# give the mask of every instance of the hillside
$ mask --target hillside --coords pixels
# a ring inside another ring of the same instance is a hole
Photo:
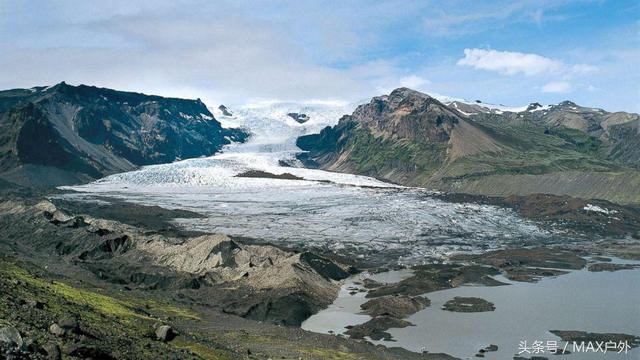
[[[599,198],[622,203],[640,203],[640,178],[636,153],[640,147],[639,122],[637,114],[609,113],[599,109],[582,108],[568,101],[548,108],[533,104],[525,110],[516,112],[493,109],[480,104],[443,103],[427,95],[401,87],[388,95],[373,98],[370,103],[359,106],[352,115],[344,116],[336,126],[323,129],[320,133],[299,138],[297,144],[305,152],[299,157],[307,166],[336,171],[363,174],[410,186],[422,186],[446,191],[498,196],[544,193],[590,198]]]
[[[233,141],[244,141],[248,135],[239,129],[224,129],[201,101],[160,97],[82,85],[73,87],[63,82],[54,86],[0,91],[0,177],[11,182],[33,186],[45,186],[83,182],[119,172],[128,171],[143,165],[164,163],[188,158],[211,155]]]

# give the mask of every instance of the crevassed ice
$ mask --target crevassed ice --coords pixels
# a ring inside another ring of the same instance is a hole
[[[202,219],[182,219],[177,222],[190,229],[248,237],[273,242],[288,243],[325,248],[364,257],[377,253],[393,257],[398,261],[415,263],[429,257],[440,257],[449,253],[499,247],[509,243],[542,242],[551,239],[552,235],[540,230],[536,225],[519,217],[510,210],[474,204],[453,204],[432,198],[430,191],[393,185],[369,177],[293,167],[280,166],[280,159],[295,163],[295,154],[300,151],[294,144],[298,136],[319,131],[325,126],[335,124],[342,115],[351,112],[353,105],[329,105],[271,104],[267,106],[237,109],[231,118],[214,113],[223,123],[244,127],[253,134],[245,144],[234,144],[225,148],[223,153],[211,157],[185,160],[169,164],[143,167],[139,170],[110,176],[87,185],[68,187],[79,192],[76,197],[116,197],[139,203],[191,210],[207,215]],[[235,175],[250,169],[261,170],[276,174],[289,173],[301,177],[306,181],[239,177]],[[289,112],[305,113],[311,117],[307,123],[301,124],[287,116]]]

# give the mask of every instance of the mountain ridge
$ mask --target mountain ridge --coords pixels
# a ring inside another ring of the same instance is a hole
[[[336,126],[323,129],[319,134],[300,137],[296,144],[305,152],[298,156],[307,166],[329,170],[367,175],[405,185],[427,187],[439,190],[495,196],[522,195],[533,193],[546,193],[591,198],[597,197],[616,202],[640,203],[640,175],[635,153],[640,146],[639,120],[637,114],[623,113],[611,113],[598,109],[580,107],[569,101],[552,106],[532,105],[519,112],[514,112],[482,108],[480,102],[462,110],[460,103],[452,102],[447,105],[428,95],[400,87],[387,95],[373,98],[368,104],[360,105],[352,115],[345,115]],[[472,113],[467,111],[481,108],[485,110]]]
[[[0,175],[6,180],[16,183],[43,186],[57,185],[90,181],[114,173],[133,170],[139,166],[170,162],[187,158],[212,155],[233,141],[244,141],[249,135],[240,129],[224,129],[200,99],[194,100],[171,98],[83,85],[72,86],[63,82],[53,86],[28,89],[14,89],[0,92],[0,127],[3,133],[0,137]]]

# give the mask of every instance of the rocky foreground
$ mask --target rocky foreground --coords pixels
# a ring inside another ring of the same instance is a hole
[[[610,256],[640,260],[640,242],[628,235],[636,233],[635,213],[608,203],[592,202],[606,211],[617,211],[625,226],[619,226],[625,238],[488,251],[484,253],[452,256],[448,263],[414,266],[410,276],[396,283],[379,283],[369,279],[359,284],[367,292],[361,313],[370,315],[372,320],[347,328],[347,337],[312,333],[299,329],[300,322],[334,302],[343,280],[358,271],[355,267],[362,265],[332,254],[286,249],[248,239],[232,239],[222,234],[203,234],[181,230],[170,223],[171,219],[201,216],[192,212],[114,202],[108,205],[54,200],[24,190],[6,193],[0,204],[0,285],[2,297],[0,304],[0,347],[11,358],[152,358],[300,358],[390,359],[397,358],[452,359],[446,354],[420,354],[400,349],[372,345],[367,339],[394,341],[387,329],[412,326],[407,317],[431,305],[428,293],[465,285],[503,286],[493,277],[500,274],[513,281],[535,282],[544,277],[561,276],[569,271],[587,267],[591,271],[616,271],[636,268],[612,263]],[[563,205],[546,220],[568,226],[582,223],[582,203],[559,201]],[[494,305],[478,298],[458,298],[448,302],[447,310],[464,312],[492,311]],[[523,200],[512,203],[524,212],[536,207]],[[585,229],[595,233],[604,229]]]
[[[348,276],[354,269],[309,252],[294,252],[267,245],[244,244],[219,234],[184,234],[150,219],[148,227],[63,210],[47,200],[36,200],[15,195],[0,202],[0,250],[3,255],[0,259],[0,348],[8,358],[59,359],[64,358],[122,359],[159,357],[163,358],[224,359],[228,358],[383,359],[401,358],[450,359],[447,355],[413,353],[400,349],[390,349],[337,336],[309,333],[295,326],[334,300],[340,287],[339,280]],[[162,209],[138,207],[137,216],[127,216],[131,222],[140,222],[145,211],[161,219]]]
[[[106,204],[55,199],[29,189],[3,189],[0,204],[0,301],[0,345],[9,358],[88,358],[106,359],[153,358],[294,358],[315,359],[334,358],[357,359],[452,359],[446,354],[422,354],[370,344],[368,339],[394,341],[388,329],[413,326],[408,317],[430,305],[429,292],[466,285],[502,286],[494,275],[502,275],[513,281],[537,282],[544,277],[561,276],[569,271],[587,267],[591,271],[621,271],[636,267],[612,263],[610,257],[640,259],[637,209],[598,200],[584,200],[553,196],[494,198],[439,195],[451,201],[473,201],[510,207],[547,228],[573,229],[603,239],[498,250],[483,253],[452,256],[447,263],[414,266],[410,276],[396,283],[380,283],[370,280],[362,282],[368,301],[362,305],[362,313],[371,316],[371,321],[349,327],[346,332],[349,337],[311,333],[298,328],[302,321],[334,302],[343,280],[367,264],[326,252],[287,249],[264,243],[256,239],[233,239],[223,234],[206,234],[183,230],[170,223],[175,218],[201,217],[193,212],[137,205],[116,201]],[[478,298],[451,299],[447,311],[493,311],[493,305]],[[388,269],[370,268],[370,272]]]

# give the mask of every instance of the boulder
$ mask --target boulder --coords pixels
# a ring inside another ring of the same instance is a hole
[[[62,358],[61,353],[59,346],[55,343],[53,342],[49,342],[43,346],[44,351],[46,352],[47,358],[49,360],[59,360]]]
[[[176,335],[171,326],[167,325],[161,325],[156,328],[155,333],[156,336],[158,340],[166,342],[172,340]]]
[[[64,336],[66,333],[66,331],[56,323],[53,323],[49,328],[49,332],[54,335],[60,337]]]
[[[0,328],[0,346],[11,349],[17,349],[21,348],[23,344],[23,340],[19,332],[15,327],[11,326],[4,326]]]
[[[66,331],[75,332],[77,332],[79,325],[77,319],[73,317],[64,317],[60,319],[59,320],[57,324]]]
[[[37,309],[43,309],[44,307],[44,303],[36,300],[32,300],[28,302],[27,301],[27,305],[32,308]]]

